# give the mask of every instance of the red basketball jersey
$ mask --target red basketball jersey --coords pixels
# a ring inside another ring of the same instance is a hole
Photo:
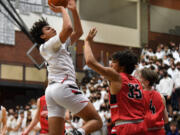
[[[163,101],[161,97],[160,93],[156,92],[158,91],[152,90],[150,91],[144,91],[145,95],[146,103],[146,114],[145,119],[148,130],[148,132],[153,132],[157,131],[162,130],[163,125],[164,127],[164,122],[163,118],[165,106],[164,107]],[[165,135],[165,132],[164,133]]]
[[[40,116],[40,121],[41,129],[40,133],[44,134],[48,133],[48,117],[49,116],[45,117],[41,115]],[[43,97],[40,97],[40,114],[44,111],[48,112],[47,111],[47,107],[46,103],[45,96],[41,96]]]
[[[111,95],[110,93],[110,99],[111,115],[112,121],[113,123],[118,120],[131,120],[144,119],[145,113],[145,101],[142,86],[138,80],[134,77],[125,73],[120,73],[120,75],[122,79],[122,87],[117,95]]]

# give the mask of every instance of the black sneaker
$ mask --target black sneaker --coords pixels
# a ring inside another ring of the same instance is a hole
[[[73,129],[72,133],[73,131],[73,135],[82,135],[81,132],[76,129]]]
[[[82,135],[81,132],[80,133],[77,129],[73,129],[73,130],[65,134],[68,135]]]

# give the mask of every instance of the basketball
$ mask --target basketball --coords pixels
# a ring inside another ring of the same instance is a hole
[[[49,5],[52,4],[56,6],[60,6],[67,7],[68,1],[69,0],[48,0],[48,3]]]

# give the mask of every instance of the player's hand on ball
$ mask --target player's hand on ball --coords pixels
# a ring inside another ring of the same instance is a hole
[[[92,28],[89,32],[86,38],[86,41],[92,41],[95,36],[96,36],[97,32],[96,28]]]
[[[75,0],[69,0],[68,3],[67,8],[70,10],[75,10],[76,8],[76,4]]]
[[[66,9],[62,6],[56,6],[52,4],[49,5],[49,6],[52,11],[58,13],[58,12],[62,12],[63,9]]]

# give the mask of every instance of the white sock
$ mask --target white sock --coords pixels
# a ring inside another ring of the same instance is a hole
[[[80,129],[76,129],[80,132],[81,132],[82,135],[85,135],[85,130],[82,128],[78,128]]]

